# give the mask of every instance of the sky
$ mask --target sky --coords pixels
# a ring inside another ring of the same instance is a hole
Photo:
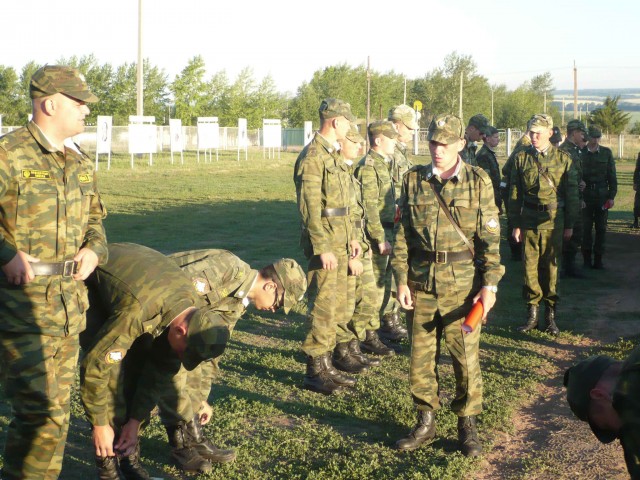
[[[321,2],[278,0],[142,0],[142,56],[164,71],[171,82],[195,55],[203,56],[208,78],[223,70],[232,82],[243,68],[250,67],[257,82],[270,74],[278,91],[295,93],[298,86],[311,80],[314,72],[325,67],[345,63],[353,67],[370,65],[377,72],[403,74],[409,79],[420,78],[442,65],[447,54],[471,55],[479,72],[493,85],[503,84],[512,90],[536,75],[551,72],[555,89],[573,89],[573,65],[578,69],[578,88],[640,88],[640,62],[635,35],[640,14],[640,4],[637,0],[529,2],[508,0],[477,1],[465,0],[407,0],[403,2],[348,0],[325,0]],[[5,2],[2,8],[4,41],[0,51],[0,65],[14,67],[18,73],[27,62],[54,63],[59,59],[94,54],[99,64],[109,63],[115,66],[138,61],[138,0],[24,0],[20,2]]]

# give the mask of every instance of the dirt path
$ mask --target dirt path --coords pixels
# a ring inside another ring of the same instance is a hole
[[[492,452],[486,456],[482,469],[473,477],[477,480],[506,479],[549,480],[563,479],[614,480],[629,478],[619,441],[604,446],[593,436],[587,423],[577,420],[568,407],[562,382],[564,371],[593,347],[613,342],[621,338],[640,335],[640,236],[620,233],[608,234],[608,251],[605,257],[606,269],[600,277],[617,287],[603,292],[590,291],[594,284],[588,280],[580,280],[580,294],[589,296],[600,295],[588,320],[589,324],[584,337],[575,342],[564,339],[540,345],[541,351],[554,361],[554,368],[546,381],[538,386],[536,393],[514,416],[515,433],[511,435],[504,433],[498,434]]]

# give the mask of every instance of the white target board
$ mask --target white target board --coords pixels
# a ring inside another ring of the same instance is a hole
[[[96,143],[96,154],[108,154],[111,152],[112,136],[112,116],[97,116]]]
[[[281,120],[277,119],[263,119],[263,147],[268,148],[282,148],[282,135]]]
[[[313,125],[312,121],[305,121],[304,124],[304,144],[305,146],[312,140],[313,136],[313,129],[312,125]]]
[[[182,128],[182,124],[181,119],[169,119],[170,140],[170,144],[171,152],[182,152],[184,149],[184,140]]]
[[[154,124],[156,118],[152,116],[129,116],[129,154],[152,154],[157,152],[157,128]]]
[[[197,122],[198,146],[198,150],[219,149],[219,124],[218,117],[198,117]]]

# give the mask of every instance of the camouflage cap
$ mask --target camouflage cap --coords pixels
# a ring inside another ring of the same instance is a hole
[[[356,125],[352,123],[349,132],[347,132],[346,137],[348,140],[354,143],[363,143],[366,141],[365,140],[360,133]]]
[[[301,300],[307,288],[307,281],[305,272],[295,260],[287,258],[283,258],[273,263],[273,266],[279,278],[281,285],[284,290],[284,302],[283,307],[285,314],[289,313],[290,309]]]
[[[486,133],[486,128],[490,126],[490,123],[487,117],[482,114],[476,114],[470,118],[468,122],[468,126],[473,126],[477,128],[481,133]]]
[[[223,317],[217,312],[209,308],[199,308],[190,318],[187,335],[187,346],[181,361],[186,370],[190,371],[197,367],[201,362],[218,357],[223,353],[231,333]]]
[[[415,130],[419,128],[419,126],[416,120],[416,114],[413,108],[405,104],[402,104],[397,106],[390,109],[388,115],[388,120],[394,122],[399,121],[403,123],[407,128],[411,130]]]
[[[612,441],[616,438],[615,434],[609,431],[603,430],[593,425],[589,417],[590,392],[596,385],[606,370],[612,365],[617,363],[614,359],[604,356],[594,356],[582,361],[566,370],[564,377],[564,385],[567,391],[567,401],[574,414],[580,419],[589,423],[594,434],[602,443],[608,443]]]
[[[489,136],[496,135],[494,134],[499,133],[499,130],[495,127],[490,125],[486,127],[485,132],[486,135]]]
[[[338,99],[330,98],[323,100],[319,108],[319,112],[322,119],[328,119],[342,116],[353,123],[356,119],[351,112],[350,104]]]
[[[451,144],[463,139],[464,137],[464,129],[463,124],[460,118],[454,115],[448,114],[442,114],[433,118],[433,119],[428,129],[428,134],[427,139],[430,141],[435,141],[444,144]]]
[[[587,133],[587,129],[585,125],[582,121],[577,119],[572,119],[574,120],[570,120],[567,124],[567,132],[576,131],[574,130],[579,130],[585,133]]]
[[[553,134],[550,138],[550,142],[553,143],[559,143],[562,139],[562,134],[559,127],[555,126],[554,126],[552,130],[553,130]]]
[[[588,130],[587,135],[590,138],[601,138],[602,136],[602,132],[598,127],[591,125],[593,126],[589,126]]]
[[[91,92],[84,76],[76,69],[71,67],[60,65],[46,65],[39,69],[32,75],[30,83],[30,97],[33,99],[61,93],[82,101],[92,103],[98,102],[98,98]]]
[[[377,137],[383,135],[389,138],[394,139],[398,137],[398,133],[394,125],[391,121],[385,120],[381,120],[370,123],[368,127],[368,134],[372,137]]]
[[[551,116],[546,114],[535,114],[530,120],[529,130],[532,132],[538,132],[554,128],[553,127],[553,120]]]

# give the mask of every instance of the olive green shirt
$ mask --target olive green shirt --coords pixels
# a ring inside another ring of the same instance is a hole
[[[611,149],[600,145],[596,151],[592,153],[586,146],[582,151],[582,177],[586,185],[583,194],[584,200],[589,204],[603,204],[609,199],[613,200],[617,193],[617,179],[615,161],[613,157]]]

